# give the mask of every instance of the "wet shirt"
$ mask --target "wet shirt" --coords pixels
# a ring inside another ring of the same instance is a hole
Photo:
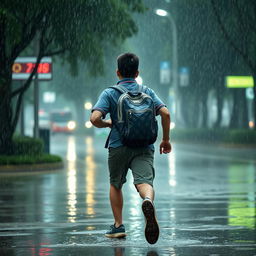
[[[99,97],[97,102],[94,106],[92,110],[92,111],[97,110],[101,112],[103,116],[104,119],[109,112],[110,114],[111,120],[117,120],[117,103],[119,98],[121,94],[116,90],[112,88],[108,88],[103,91]],[[115,126],[113,126],[111,132],[109,142],[109,148],[115,148],[119,147],[123,145],[121,141],[120,135]],[[138,85],[135,79],[127,78],[126,79],[120,80],[117,84],[124,86],[127,90],[132,91],[138,91]],[[148,88],[147,88],[145,92],[147,94],[152,97],[154,104],[157,115],[160,109],[165,106],[165,105],[155,93],[152,89]],[[153,145],[150,145],[150,148],[154,149]]]

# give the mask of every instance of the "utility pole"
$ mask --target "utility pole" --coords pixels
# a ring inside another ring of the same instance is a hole
[[[173,86],[175,97],[175,121],[178,122],[178,78],[178,51],[177,40],[178,42],[177,33],[177,29],[175,21],[170,13],[165,10],[161,9],[158,9],[154,12],[159,16],[166,17],[169,21],[171,25],[172,31],[172,38],[173,42],[172,47],[172,51],[173,65],[172,72],[173,82]]]
[[[39,108],[39,85],[38,76],[38,72],[36,72],[34,80],[34,130],[33,137],[35,138],[39,138],[39,120],[38,116]],[[35,56],[38,56],[39,51],[39,47],[38,42],[39,44],[38,37],[39,36],[35,36],[35,40],[34,51]]]
[[[24,120],[24,97],[22,102],[21,102],[20,117],[20,132],[21,136],[24,136],[25,135]],[[23,84],[21,81],[21,86],[22,88],[22,84]]]

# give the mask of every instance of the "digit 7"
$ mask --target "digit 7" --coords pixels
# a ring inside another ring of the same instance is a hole
[[[31,73],[33,69],[35,66],[35,64],[33,63],[26,63],[27,68],[25,72],[27,73]]]

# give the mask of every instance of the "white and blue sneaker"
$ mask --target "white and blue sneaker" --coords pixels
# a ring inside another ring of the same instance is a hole
[[[119,227],[115,227],[115,223],[114,225],[111,225],[109,230],[105,233],[105,236],[109,238],[122,238],[126,236],[125,229],[124,225],[122,223]]]
[[[145,237],[148,243],[153,244],[155,244],[157,241],[159,237],[159,226],[156,217],[155,210],[154,206],[152,202],[149,198],[145,198],[143,201],[142,206],[142,210],[145,217],[146,224],[145,227]]]

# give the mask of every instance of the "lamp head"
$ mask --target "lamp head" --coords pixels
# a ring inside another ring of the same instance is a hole
[[[162,9],[156,9],[155,12],[158,16],[162,16],[163,17],[168,16],[168,12]]]

